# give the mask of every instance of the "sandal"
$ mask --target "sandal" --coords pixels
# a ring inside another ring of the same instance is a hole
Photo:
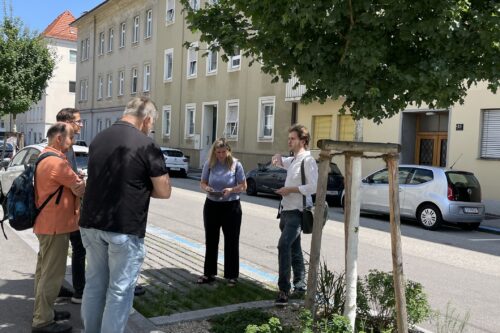
[[[235,278],[231,278],[233,279],[229,279],[228,278],[227,283],[229,287],[233,287],[236,286],[237,282],[237,279]]]
[[[215,277],[214,276],[210,276],[208,277],[204,275],[203,275],[199,277],[196,283],[199,284],[206,284],[211,283],[215,281]]]

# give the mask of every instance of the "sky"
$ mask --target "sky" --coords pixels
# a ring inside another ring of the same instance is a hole
[[[92,9],[104,1],[105,0],[0,0],[1,8],[0,16],[3,20],[4,14],[4,2],[7,6],[7,12],[10,13],[9,8],[10,4],[12,4],[13,14],[14,17],[18,17],[23,21],[24,25],[32,31],[42,32],[55,18],[66,10],[68,10],[77,18],[81,16],[84,11],[87,11]]]

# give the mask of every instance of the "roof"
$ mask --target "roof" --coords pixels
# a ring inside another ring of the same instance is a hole
[[[86,11],[79,17],[71,23],[72,26],[76,26],[74,25],[81,19],[87,16],[92,13],[105,4],[108,3],[109,0],[106,0],[104,1],[93,8],[91,10],[87,11]]]
[[[77,27],[70,27],[70,23],[74,21],[76,18],[72,15],[70,11],[66,10],[55,19],[42,33],[43,36],[72,41],[77,41]]]

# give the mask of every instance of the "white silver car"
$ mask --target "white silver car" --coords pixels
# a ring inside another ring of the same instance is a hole
[[[18,176],[24,171],[26,165],[35,163],[42,150],[46,147],[46,142],[41,144],[36,144],[27,146],[17,152],[10,161],[0,172],[0,188],[1,190],[0,197],[6,196],[14,180]],[[86,174],[88,162],[88,148],[82,146],[72,145],[75,152],[77,165],[78,169],[84,174]]]
[[[171,172],[178,172],[182,177],[186,177],[188,171],[189,165],[189,159],[185,156],[181,150],[177,149],[169,148],[165,147],[161,147],[165,159],[165,163],[170,173]]]
[[[400,210],[401,216],[417,220],[424,229],[435,230],[445,222],[455,223],[462,228],[468,230],[476,229],[484,218],[485,212],[485,207],[481,200],[481,190],[479,182],[471,172],[419,165],[399,165],[399,188]],[[382,169],[368,176],[362,180],[360,193],[361,201],[361,211],[389,214],[389,200],[388,169]]]

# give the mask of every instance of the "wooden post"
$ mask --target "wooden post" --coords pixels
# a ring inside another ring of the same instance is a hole
[[[355,329],[357,289],[357,277],[358,279],[357,266],[359,235],[360,197],[361,171],[361,153],[346,152],[346,160],[350,161],[346,163],[350,169],[345,171],[350,181],[346,186],[350,188],[348,201],[350,201],[349,205],[348,220],[345,226],[346,241],[345,266],[346,301],[344,307],[344,316],[348,318],[353,329]]]
[[[406,307],[405,288],[405,281],[403,271],[402,248],[401,241],[400,218],[399,189],[399,177],[398,162],[399,154],[387,154],[386,161],[388,167],[389,183],[390,222],[391,230],[391,240],[393,271],[393,278],[395,293],[397,320],[397,333],[407,333],[408,331],[407,311]]]
[[[324,210],[329,208],[325,206],[328,177],[328,174],[330,170],[330,150],[322,150],[320,153],[320,158],[316,196],[313,230],[311,241],[307,289],[305,300],[305,307],[310,310],[314,317],[315,314],[315,300],[317,285],[318,272],[320,260],[322,234]]]

